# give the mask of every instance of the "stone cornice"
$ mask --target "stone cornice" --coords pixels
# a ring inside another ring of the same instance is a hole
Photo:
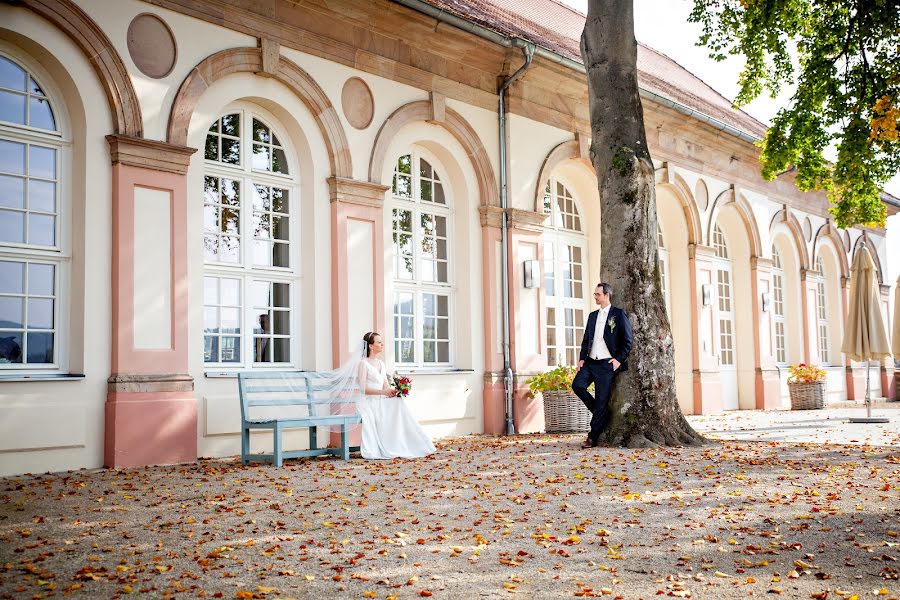
[[[509,227],[531,231],[543,231],[543,226],[550,215],[541,212],[537,212],[528,210],[512,208],[507,208],[508,221]]]
[[[197,150],[186,146],[178,146],[158,141],[121,135],[108,135],[106,138],[110,147],[111,163],[183,175],[187,173],[191,157]]]
[[[329,188],[331,202],[349,203],[375,207],[383,207],[385,194],[391,187],[370,182],[336,177],[329,177],[327,181]]]
[[[189,392],[194,390],[194,378],[188,374],[115,374],[108,378],[108,392],[113,393],[120,392],[131,393],[154,392]]]
[[[499,207],[482,205],[478,209],[482,227],[502,228],[502,221],[503,209]]]
[[[689,258],[708,258],[712,259],[716,257],[715,248],[708,246],[697,244],[688,244],[688,250]]]

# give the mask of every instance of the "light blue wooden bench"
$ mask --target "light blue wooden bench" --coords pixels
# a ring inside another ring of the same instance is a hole
[[[241,456],[243,464],[248,464],[252,461],[272,461],[275,466],[282,466],[284,459],[291,458],[335,454],[348,461],[350,451],[358,451],[359,447],[349,447],[348,429],[352,425],[362,423],[359,414],[316,414],[316,407],[325,408],[330,402],[321,388],[317,388],[312,373],[299,371],[283,372],[260,372],[238,373],[239,394],[241,405]],[[254,429],[272,429],[274,439],[273,454],[250,454],[250,431]],[[308,428],[309,450],[284,450],[282,446],[283,430],[293,428]],[[339,448],[317,448],[317,426],[330,426],[340,428],[341,444]],[[283,417],[253,417],[250,410],[256,407],[274,407],[296,407],[298,413],[307,413]]]

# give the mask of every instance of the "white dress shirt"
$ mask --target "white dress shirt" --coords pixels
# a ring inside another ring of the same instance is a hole
[[[591,350],[589,355],[591,359],[600,360],[612,358],[611,354],[608,349],[603,336],[611,304],[606,307],[599,310],[597,317]]]

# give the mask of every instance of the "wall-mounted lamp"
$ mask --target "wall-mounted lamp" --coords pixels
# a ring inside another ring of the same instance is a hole
[[[528,289],[540,288],[540,281],[539,260],[525,260],[523,263],[523,271],[524,287]]]
[[[711,285],[707,283],[701,285],[702,306],[709,306],[711,303]]]
[[[761,297],[761,308],[763,313],[768,313],[770,309],[770,296],[769,292],[762,292]]]

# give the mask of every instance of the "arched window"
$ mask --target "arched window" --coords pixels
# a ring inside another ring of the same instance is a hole
[[[667,314],[671,319],[671,306],[669,274],[669,252],[665,244],[663,233],[660,224],[658,224],[658,260],[660,275],[661,289],[665,304]]]
[[[66,303],[61,283],[69,258],[62,242],[62,203],[61,156],[63,141],[57,118],[49,98],[37,75],[10,57],[0,55],[0,369],[51,369],[64,367],[60,344],[61,309]]]
[[[292,364],[296,308],[294,303],[298,261],[291,249],[297,245],[292,217],[297,211],[297,180],[286,150],[273,126],[251,107],[241,107],[219,117],[209,128],[205,145],[204,186],[204,361],[208,367],[260,367]]]
[[[454,293],[450,255],[452,210],[448,192],[436,167],[416,150],[398,157],[393,176],[391,205],[394,291],[393,305],[394,355],[395,363],[410,366],[449,366],[452,362],[452,309]]]
[[[820,254],[815,261],[815,272],[817,295],[816,307],[819,356],[821,365],[826,365],[830,363],[830,348],[828,330],[828,323],[826,303],[825,272],[824,260]]]
[[[779,252],[773,244],[772,250],[773,260],[773,315],[775,334],[775,346],[776,362],[780,364],[787,364],[787,358],[784,293],[784,272]]]
[[[544,272],[547,319],[547,365],[567,364],[572,365],[577,363],[580,350],[580,335],[584,328],[586,303],[585,293],[587,288],[585,280],[586,248],[586,238],[582,229],[582,221],[575,201],[569,190],[561,183],[552,178],[545,189],[544,204],[546,212],[550,214],[551,232],[545,236],[544,253]]]

